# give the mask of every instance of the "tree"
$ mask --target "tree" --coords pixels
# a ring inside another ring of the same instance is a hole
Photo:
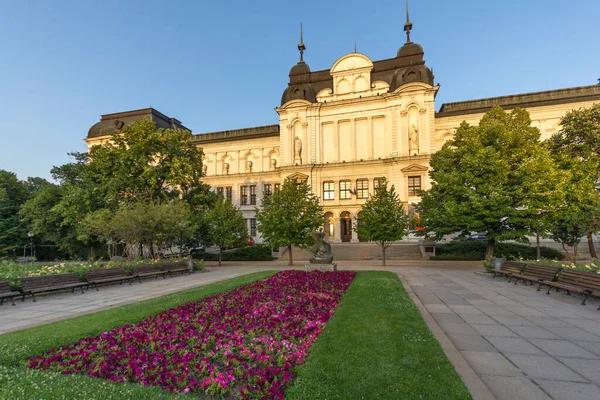
[[[123,127],[112,135],[111,140],[103,144],[91,147],[88,157],[88,176],[106,195],[107,202],[116,202],[124,198],[134,201],[153,201],[181,197],[190,197],[209,190],[208,186],[200,181],[202,174],[202,150],[192,143],[190,131],[177,129],[157,129],[155,123],[147,118],[143,118]]]
[[[357,221],[355,229],[358,235],[367,240],[376,242],[382,248],[382,265],[386,266],[386,249],[396,241],[401,240],[408,232],[409,217],[405,211],[403,205],[398,196],[393,184],[388,191],[387,184],[385,181],[377,187],[373,196],[368,199],[363,206],[361,212],[360,217]]]
[[[262,204],[262,210],[256,209],[257,227],[265,241],[272,247],[280,247],[287,246],[289,257],[288,265],[293,266],[292,246],[305,248],[313,244],[312,232],[323,224],[323,209],[317,197],[312,194],[306,182],[299,182],[287,178],[280,189],[272,194],[263,197]]]
[[[525,236],[533,233],[531,221],[537,217],[541,210],[553,209],[563,204],[563,178],[548,151],[539,141],[540,131],[532,126],[527,111],[517,108],[508,113],[496,106],[483,116],[478,126],[471,126],[463,121],[453,138],[432,156],[430,164],[431,189],[422,193],[422,200],[417,207],[424,227],[418,234],[439,239],[444,235],[456,232],[466,235],[474,231],[485,231],[489,239],[485,258],[489,261],[493,257],[496,241],[505,239],[526,240]]]
[[[600,172],[600,104],[596,104],[591,107],[569,111],[561,120],[561,129],[547,141],[547,145],[563,170],[584,169],[588,172],[576,174],[570,186],[579,196],[578,207],[587,217],[578,228],[583,228],[587,238],[590,254],[593,258],[597,258],[592,235],[600,229],[600,210],[595,199],[598,195],[598,189],[597,185]],[[578,218],[566,218],[562,222],[571,221],[582,221]],[[573,204],[572,200],[567,204]]]
[[[208,212],[206,216],[209,224],[208,242],[219,247],[219,266],[221,263],[222,253],[223,249],[243,244],[247,241],[248,234],[246,222],[242,214],[238,208],[232,204],[230,200],[225,200],[220,196],[216,202],[213,209]]]
[[[20,181],[14,173],[0,169],[0,258],[8,257],[16,255],[17,249],[21,249],[22,246],[28,242],[27,233],[28,232],[27,225],[20,220],[18,212],[20,208],[27,200],[31,196],[33,188],[27,187],[27,182]],[[29,178],[37,181],[42,178]]]

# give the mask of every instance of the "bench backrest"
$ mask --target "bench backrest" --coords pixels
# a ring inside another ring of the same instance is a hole
[[[77,273],[69,273],[65,274],[61,274],[42,276],[34,277],[20,278],[21,287],[23,291],[40,288],[49,287],[60,287],[61,285],[75,283],[81,283]]]
[[[505,261],[501,268],[500,267],[500,271],[505,272],[510,272],[514,274],[518,274],[522,271],[526,264],[525,263],[510,261]]]
[[[12,291],[10,287],[9,282],[6,280],[0,280],[0,293],[7,293]]]
[[[575,285],[584,287],[593,291],[597,294],[600,293],[600,274],[590,272],[563,270],[559,275],[558,281],[563,283]]]
[[[551,281],[555,279],[556,276],[560,269],[559,267],[554,267],[542,265],[534,264],[527,264],[523,272],[522,273],[526,275],[531,276],[537,277],[540,279]]]
[[[127,274],[123,268],[108,268],[110,269],[93,270],[89,270],[84,273],[85,280],[96,279],[109,278],[117,276],[122,276]]]
[[[131,268],[132,272],[135,273],[158,272],[164,271],[164,266],[160,264],[155,265],[141,266]]]

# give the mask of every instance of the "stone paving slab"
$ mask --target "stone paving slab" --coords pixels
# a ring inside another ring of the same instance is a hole
[[[419,282],[414,291],[426,309],[493,395],[498,399],[517,400],[551,399],[556,400],[583,399],[600,399],[600,311],[596,310],[600,302],[598,299],[590,299],[587,306],[580,305],[581,296],[553,292],[549,295],[533,286],[508,284],[504,279],[496,279],[474,274],[474,269],[460,268],[408,267],[399,269],[400,276],[408,282]]]

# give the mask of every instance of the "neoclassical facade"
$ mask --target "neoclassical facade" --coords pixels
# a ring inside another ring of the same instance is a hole
[[[526,108],[531,115],[532,125],[540,129],[542,141],[559,129],[560,118],[568,111],[600,102],[600,85],[596,85],[443,104],[436,112],[435,97],[440,87],[435,83],[432,71],[425,65],[423,48],[410,40],[411,23],[406,21],[407,40],[393,58],[374,61],[364,54],[354,53],[343,55],[329,69],[312,72],[303,59],[304,43],[299,44],[300,60],[290,71],[288,84],[283,93],[280,106],[276,109],[279,119],[278,124],[219,132],[194,134],[192,139],[204,152],[204,181],[239,206],[247,220],[249,232],[257,242],[261,241],[254,216],[263,196],[271,194],[287,178],[306,180],[324,207],[324,228],[332,242],[356,242],[360,240],[352,229],[352,220],[357,217],[363,204],[383,178],[395,186],[401,198],[408,206],[419,201],[417,190],[430,188],[428,174],[430,157],[452,136],[462,120],[474,125],[495,104],[508,110],[517,107]],[[100,122],[91,128],[86,139],[88,146],[104,142],[124,124],[145,116],[155,121],[158,127],[186,128],[177,120],[165,116],[152,108],[121,113],[103,115]]]

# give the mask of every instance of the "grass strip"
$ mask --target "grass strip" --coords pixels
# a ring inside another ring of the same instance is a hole
[[[54,372],[31,370],[23,366],[26,359],[56,347],[77,341],[85,337],[95,336],[123,325],[136,323],[149,316],[184,303],[195,301],[214,294],[228,291],[236,287],[273,275],[277,271],[264,271],[246,275],[215,283],[132,304],[121,306],[74,318],[19,331],[0,335],[0,399],[23,399],[27,398],[46,399],[161,399],[181,398],[182,394],[173,394],[156,387],[148,387],[135,384],[115,384],[104,380],[78,375],[64,375]]]
[[[380,399],[471,399],[470,394],[425,323],[420,313],[404,289],[397,275],[390,272],[363,271],[358,273],[354,281],[312,348],[306,363],[297,369],[297,378],[286,394],[286,400]]]

